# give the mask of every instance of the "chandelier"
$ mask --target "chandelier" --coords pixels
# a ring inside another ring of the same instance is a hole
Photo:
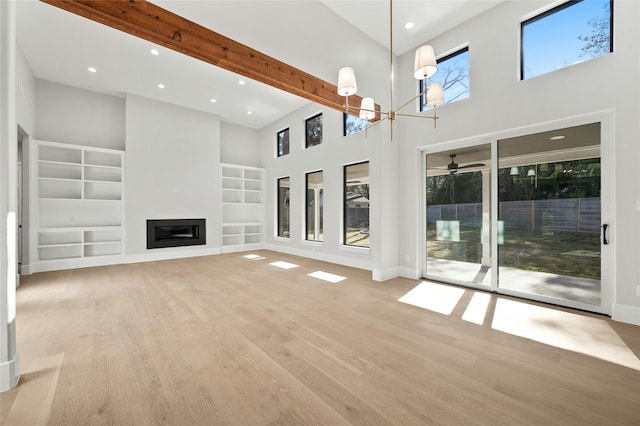
[[[367,125],[367,129],[376,124],[388,119],[390,123],[391,140],[393,140],[393,123],[398,116],[407,116],[421,118],[428,118],[433,120],[435,129],[438,117],[436,113],[436,108],[444,103],[443,88],[439,82],[433,82],[420,93],[394,110],[393,105],[393,7],[392,0],[389,1],[390,41],[389,53],[390,73],[390,110],[386,112],[375,110],[375,104],[373,98],[369,97],[362,98],[361,105],[357,107],[349,105],[349,97],[357,92],[357,87],[354,70],[350,67],[344,67],[339,70],[337,92],[341,96],[345,96],[345,113],[350,114],[357,112],[359,117],[370,122],[376,119],[377,114],[383,115],[382,119],[375,123]],[[433,47],[429,45],[424,45],[416,49],[414,63],[414,77],[418,80],[429,78],[437,73],[437,63]],[[426,106],[433,107],[433,116],[402,113],[398,112],[417,99],[423,97],[426,93]]]

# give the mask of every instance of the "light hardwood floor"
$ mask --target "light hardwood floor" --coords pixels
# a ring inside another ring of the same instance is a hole
[[[4,425],[159,425],[270,425],[343,424],[402,425],[442,424],[447,425],[640,425],[640,371],[580,353],[564,350],[491,328],[497,302],[510,299],[492,294],[482,326],[461,319],[474,291],[466,290],[449,316],[397,301],[421,281],[396,279],[381,283],[371,281],[369,272],[268,251],[258,251],[263,259],[249,260],[240,253],[194,258],[43,273],[25,277],[18,291],[18,346],[21,357],[22,382],[16,389],[0,394],[0,423]],[[580,317],[602,320],[636,355],[640,355],[640,327],[617,323],[599,315],[556,309]],[[336,284],[306,275],[319,270],[348,278]],[[291,269],[282,269],[269,264],[279,260],[299,265]]]

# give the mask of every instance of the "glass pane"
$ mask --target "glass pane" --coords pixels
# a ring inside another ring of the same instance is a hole
[[[322,119],[322,114],[319,114],[306,120],[305,124],[306,126],[306,140],[305,138],[307,148],[313,146],[318,145],[322,143],[323,132]]]
[[[344,244],[363,247],[369,247],[369,162],[350,165],[344,167],[344,208],[345,212],[344,217]]]
[[[543,14],[522,23],[522,79],[526,79],[559,69],[610,53],[612,49],[612,19],[611,0],[590,0],[577,2],[567,2]]]
[[[498,142],[499,158],[498,186],[499,196],[499,288],[600,306],[600,281],[601,269],[600,250],[601,196],[600,163],[600,124],[588,125],[503,140]]]
[[[287,128],[277,133],[277,155],[278,157],[289,154],[289,129]]]
[[[344,136],[348,136],[354,134],[365,131],[369,123],[368,121],[360,118],[356,116],[349,114],[343,113],[344,123]]]
[[[278,179],[278,200],[277,207],[278,218],[277,222],[278,226],[277,232],[277,236],[287,238],[290,236],[290,217],[289,210],[290,198],[289,200],[290,192],[290,177]]]
[[[476,285],[490,286],[491,247],[490,242],[490,145],[482,145],[459,150],[427,155],[426,201],[427,208],[427,276],[447,280],[462,281]]]
[[[323,226],[323,171],[316,171],[318,172],[307,173],[306,178],[306,239],[312,241],[323,241],[323,234],[322,230]]]
[[[425,87],[434,82],[438,82],[442,85],[445,104],[468,98],[469,94],[469,49],[465,48],[437,61],[438,67],[437,73],[429,79],[420,80],[420,92],[423,92]],[[426,93],[424,93],[421,100],[421,111],[431,109],[426,104]]]

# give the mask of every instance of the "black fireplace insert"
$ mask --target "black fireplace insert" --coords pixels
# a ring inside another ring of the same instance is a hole
[[[206,244],[205,234],[206,236],[205,219],[164,219],[162,220],[147,220],[147,249],[196,245],[202,245]]]

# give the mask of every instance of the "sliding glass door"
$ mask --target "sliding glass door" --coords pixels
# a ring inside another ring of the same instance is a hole
[[[609,290],[603,286],[603,259],[612,254],[606,249],[609,237],[602,207],[606,198],[603,182],[601,147],[602,123],[597,122],[505,138],[495,139],[488,143],[426,154],[425,159],[425,258],[422,275],[426,278],[518,296],[596,312],[608,313]]]
[[[485,287],[490,286],[491,247],[490,240],[490,144],[426,155],[426,249],[427,253],[426,274],[432,278]]]
[[[498,216],[501,232],[498,248],[498,287],[503,290],[568,305],[579,304],[601,306],[601,234],[603,230],[601,216],[601,187],[600,123],[586,125],[506,139],[498,140]]]

